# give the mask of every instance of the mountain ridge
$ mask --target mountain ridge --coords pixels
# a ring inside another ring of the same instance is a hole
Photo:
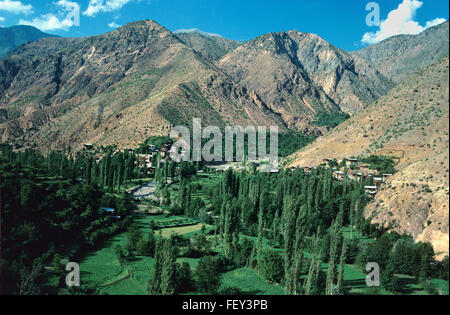
[[[220,125],[235,124],[277,125],[283,130],[291,129],[318,136],[327,132],[327,127],[318,127],[315,122],[318,115],[340,115],[344,113],[356,114],[388,92],[395,85],[378,71],[376,66],[358,56],[339,49],[317,35],[295,31],[265,34],[243,44],[221,38],[189,33],[184,35],[175,34],[151,19],[133,22],[105,34],[82,38],[44,38],[20,47],[8,57],[0,60],[0,138],[5,142],[18,138],[19,146],[81,147],[83,142],[93,142],[122,145],[138,143],[150,135],[166,134],[169,125],[180,124],[190,125],[192,116],[197,115],[208,123]],[[82,109],[83,114],[80,120],[74,113]]]
[[[266,103],[272,104],[275,111],[280,110],[280,114],[295,127],[301,129],[303,123],[298,121],[305,118],[310,121],[321,111],[329,112],[341,111],[353,114],[366,106],[393,87],[390,82],[362,59],[351,55],[327,42],[318,36],[313,34],[296,31],[285,32],[265,34],[245,43],[223,57],[218,63],[219,67],[231,76],[233,80],[255,91],[262,96]],[[305,117],[299,117],[297,113],[301,113]],[[319,104],[313,104],[318,98]]]
[[[20,46],[29,42],[37,40],[41,38],[52,37],[57,37],[57,36],[45,33],[31,26],[19,25],[9,27],[5,28],[0,27],[0,59]]]
[[[419,70],[431,65],[447,55],[448,55],[449,35],[449,21],[428,29],[417,35],[399,35],[391,37],[377,44],[372,45],[352,53],[372,64],[383,74],[391,79],[394,83],[398,83],[412,75]]]
[[[274,114],[270,112],[255,94],[233,83],[210,61],[202,57],[184,44],[168,30],[155,22],[147,20],[128,24],[118,29],[102,35],[64,42],[63,49],[45,49],[40,41],[30,44],[32,54],[25,47],[0,63],[0,133],[2,140],[17,139],[18,144],[35,144],[40,147],[81,147],[84,142],[97,142],[101,144],[138,145],[151,135],[166,134],[171,124],[180,123],[173,114],[175,108],[186,115],[183,124],[189,124],[194,116],[205,119],[205,123],[223,126],[229,123],[240,124],[249,122],[267,125],[275,124],[283,128],[283,122]],[[162,104],[173,109],[169,113]],[[190,90],[186,86],[195,87]]]

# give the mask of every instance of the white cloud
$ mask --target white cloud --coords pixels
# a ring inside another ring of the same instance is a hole
[[[73,24],[73,22],[66,19],[61,19],[53,14],[45,14],[38,17],[34,18],[30,21],[21,19],[18,24],[21,25],[27,25],[35,27],[42,31],[63,30],[68,30]]]
[[[421,26],[418,22],[414,20],[416,16],[417,10],[421,8],[423,4],[423,2],[416,0],[404,0],[399,5],[397,9],[391,11],[388,15],[386,19],[382,21],[379,27],[379,30],[375,32],[368,32],[363,35],[362,43],[369,44],[374,44],[379,42],[392,36],[403,34],[418,34],[429,28],[447,21],[442,18],[437,18],[431,21],[426,22],[426,26]]]
[[[122,25],[120,25],[115,22],[112,22],[107,25],[111,28],[117,28],[121,26]]]
[[[0,17],[0,22],[4,22],[5,20],[5,18],[4,17]]]
[[[218,37],[222,37],[221,35],[213,33],[208,33],[195,28],[191,28],[193,29],[180,29],[175,31],[174,33],[197,33],[206,36]]]
[[[50,13],[41,15],[41,16],[33,18],[31,21],[29,20],[20,19],[18,24],[34,26],[42,31],[48,31],[61,30],[68,31],[70,27],[74,26],[78,23],[80,8],[78,3],[67,0],[59,0],[54,3],[59,9],[59,12],[56,14]]]
[[[121,9],[123,6],[132,1],[133,0],[90,0],[89,3],[88,8],[82,13],[87,16],[94,17],[99,13],[104,12],[112,12]]]
[[[6,0],[0,0],[0,10],[6,11],[15,14],[29,14],[33,13],[33,9],[32,5],[26,5],[21,2],[22,1]]]
[[[426,22],[425,29],[427,29],[443,23],[446,22],[446,19],[442,18],[434,18],[436,19]]]

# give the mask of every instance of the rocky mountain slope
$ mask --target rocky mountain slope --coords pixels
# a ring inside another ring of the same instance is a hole
[[[431,28],[417,35],[400,35],[389,38],[375,45],[369,46],[353,53],[354,55],[359,56],[375,66],[379,71],[394,82],[399,83],[404,79],[409,77],[424,68],[433,64],[442,58],[448,55],[449,39],[449,21]]]
[[[176,32],[175,35],[185,44],[201,54],[205,57],[211,60],[215,61],[219,59],[242,44],[237,41],[231,40],[217,36],[210,36],[198,33],[199,32]]]
[[[0,27],[0,58],[6,56],[7,54],[23,44],[34,41],[41,38],[50,37],[54,36],[49,34],[44,33],[37,29],[33,27],[29,26],[18,25],[13,27],[4,28]]]
[[[36,144],[40,147],[77,147],[86,142],[127,145],[140,142],[150,135],[167,133],[170,125],[178,124],[189,125],[194,117],[202,117],[205,123],[221,126],[232,124],[277,125],[283,129],[293,129],[320,136],[327,128],[313,125],[318,113],[356,113],[385,93],[392,87],[390,82],[362,59],[338,49],[316,35],[293,32],[264,35],[236,48],[237,42],[194,33],[174,34],[152,20],[132,23],[104,35],[86,38],[46,38],[21,47],[9,57],[0,61],[0,136],[3,142],[13,140],[16,145]],[[219,61],[213,61],[227,52]]]
[[[417,240],[430,241],[441,258],[449,252],[449,158],[448,154],[449,142],[449,59],[447,57],[400,84],[385,96],[326,135],[289,158],[289,165],[306,166],[320,164],[324,158],[335,158],[339,159],[374,154],[402,157],[397,167],[398,172],[388,180],[366,211],[367,216],[373,216],[373,222],[394,227],[396,231],[409,233]]]
[[[240,46],[222,58],[218,63],[219,67],[231,76],[233,80],[257,92],[265,103],[269,104],[273,110],[281,115],[291,128],[304,129],[310,127],[310,123],[319,112],[342,111],[353,114],[362,109],[392,88],[392,84],[374,68],[362,59],[337,48],[316,35],[294,31],[274,33],[261,36]]]
[[[12,141],[17,145],[34,143],[42,148],[71,146],[76,148],[87,142],[102,144],[114,144],[130,146],[140,143],[151,135],[167,133],[171,125],[192,123],[192,117],[202,118],[204,123],[221,126],[232,124],[277,125],[284,129],[284,123],[254,92],[234,83],[213,64],[188,47],[169,31],[153,21],[141,21],[129,24],[112,32],[99,36],[80,39],[43,39],[22,48],[8,58],[0,61],[0,134],[2,141]]]

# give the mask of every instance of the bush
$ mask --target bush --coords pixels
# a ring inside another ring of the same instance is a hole
[[[283,265],[284,265],[283,259],[277,252],[273,251],[267,251],[263,253],[263,255],[260,264],[259,264],[262,275],[268,280],[273,282],[280,283],[284,276],[284,269]]]
[[[230,296],[242,295],[243,294],[241,290],[239,288],[235,287],[229,287],[222,289],[219,294],[221,295]]]
[[[431,295],[436,295],[438,293],[436,288],[432,282],[431,280],[428,280],[424,282],[423,287],[426,292]]]
[[[399,291],[401,287],[400,281],[396,276],[395,278],[394,272],[395,268],[394,268],[393,264],[389,264],[386,268],[386,269],[381,271],[381,284],[384,289],[388,291],[394,292],[398,292]]]
[[[418,260],[414,241],[411,239],[399,239],[396,243],[392,252],[390,259],[397,273],[408,275],[414,275],[418,272],[417,267],[418,269],[417,262]]]
[[[155,246],[155,240],[152,233],[150,233],[148,237],[148,239],[143,238],[143,237],[137,242],[136,247],[136,251],[137,255],[142,256],[152,257],[154,256]]]
[[[346,113],[340,112],[334,112],[330,113],[322,112],[317,115],[316,120],[314,123],[317,126],[325,126],[329,128],[333,128],[338,126],[340,124],[346,120],[350,118],[350,115]]]
[[[181,263],[183,264],[177,264],[176,275],[176,292],[179,293],[185,293],[193,290],[193,284],[192,273],[190,267],[190,265],[186,262]]]
[[[216,294],[221,284],[220,265],[217,258],[210,256],[203,256],[200,260],[195,271],[195,279],[197,287],[201,293],[205,293]]]

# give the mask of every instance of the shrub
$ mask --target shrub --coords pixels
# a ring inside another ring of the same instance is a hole
[[[262,260],[260,264],[260,270],[263,276],[268,280],[273,282],[280,283],[284,275],[283,258],[279,254],[274,251],[267,251],[263,253]]]

